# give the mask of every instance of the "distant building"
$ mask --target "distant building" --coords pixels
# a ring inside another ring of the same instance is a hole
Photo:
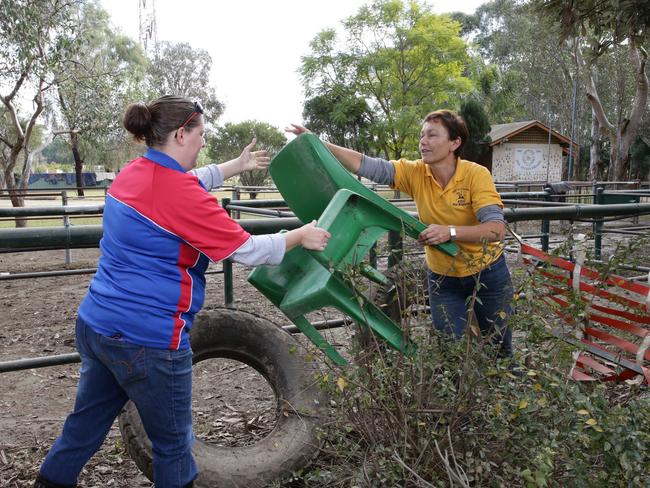
[[[562,173],[564,157],[568,156],[571,143],[570,139],[553,130],[536,120],[531,120],[506,124],[493,125],[489,135],[491,139],[489,159],[493,179],[500,182],[519,181],[561,181]],[[574,141],[572,151],[573,159],[577,158],[579,147]]]

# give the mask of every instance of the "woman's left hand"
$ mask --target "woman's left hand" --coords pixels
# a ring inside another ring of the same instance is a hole
[[[270,158],[266,150],[253,151],[256,143],[256,138],[253,138],[250,144],[245,147],[238,159],[240,163],[241,171],[261,169],[260,170],[267,169],[270,163]]]
[[[449,227],[444,225],[431,224],[419,235],[418,242],[423,245],[438,245],[448,241],[451,239],[451,235]]]

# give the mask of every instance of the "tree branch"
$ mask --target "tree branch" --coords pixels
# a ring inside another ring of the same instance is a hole
[[[25,68],[16,82],[13,89],[6,97],[0,96],[0,100],[7,106],[12,100],[16,95],[19,90],[26,79],[31,66],[32,61],[30,61]]]
[[[589,76],[589,81],[586,88],[586,95],[591,104],[594,113],[598,120],[602,130],[603,130],[610,134],[616,132],[615,128],[608,119],[606,115],[598,94],[595,82],[596,75],[595,66],[592,65]]]
[[[34,127],[38,118],[43,110],[43,89],[44,79],[41,77],[39,81],[39,85],[32,101],[36,104],[36,109],[32,115],[27,125],[25,132],[25,140],[29,141]]]
[[[14,147],[13,146],[9,141],[7,137],[3,134],[0,134],[0,141],[10,148]]]

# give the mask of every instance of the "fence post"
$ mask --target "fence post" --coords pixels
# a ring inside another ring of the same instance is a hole
[[[602,218],[594,218],[593,228],[594,238],[594,251],[595,259],[599,260],[601,259],[602,243],[602,230],[604,223]],[[594,198],[594,203],[599,205],[603,204],[604,196],[604,187],[600,186],[595,189]]]
[[[377,268],[377,243],[375,242],[372,246],[369,251],[368,257],[369,265],[374,268]]]
[[[69,244],[69,239],[66,243],[65,252],[65,264],[71,264],[71,250]],[[68,198],[67,191],[64,189],[61,193],[62,204],[63,208],[68,206]],[[67,232],[69,231],[70,223],[70,218],[66,213],[63,217],[63,225]]]
[[[228,258],[222,261],[224,289],[224,300],[225,306],[230,308],[233,307],[234,299],[233,276],[232,263]],[[224,208],[229,215],[231,214],[230,210],[227,208],[230,202],[230,198],[224,197],[221,201],[222,208]]]
[[[544,218],[541,222],[541,247],[544,252],[548,252],[549,248],[550,236],[550,220]],[[547,193],[544,197],[544,201],[551,201],[551,188],[547,186],[543,189]]]
[[[388,238],[389,252],[387,264],[388,269],[392,268],[397,263],[401,262],[403,254],[403,241],[402,237],[401,232],[395,231],[388,231]]]
[[[640,189],[640,180],[634,180],[633,185],[633,189],[637,190]],[[634,217],[633,215],[632,221],[634,225],[638,225],[639,223],[639,215],[635,215]],[[641,202],[641,200],[639,197],[638,202]]]
[[[232,193],[232,200],[238,201],[241,200],[241,189],[237,186],[233,186]],[[228,211],[228,213],[232,218],[239,219],[240,215],[239,211],[232,212]],[[228,203],[230,203],[230,199],[228,199]],[[225,208],[225,205],[222,206]]]

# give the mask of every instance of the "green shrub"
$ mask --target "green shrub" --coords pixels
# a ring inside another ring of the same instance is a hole
[[[569,378],[574,349],[547,332],[554,319],[547,305],[537,299],[533,288],[527,299],[517,300],[515,313],[511,318],[522,376],[514,375],[511,362],[498,358],[489,340],[470,332],[459,342],[449,340],[432,329],[427,314],[404,319],[404,328],[418,346],[416,354],[408,357],[376,344],[374,348],[353,348],[351,366],[345,369],[331,369],[317,378],[330,395],[333,414],[322,431],[323,453],[308,472],[295,474],[289,486],[320,487],[570,487],[650,487],[650,394],[646,386],[632,384],[578,383]],[[523,289],[535,287],[523,270],[514,270],[513,275]],[[576,306],[572,313],[579,314],[585,311]]]

